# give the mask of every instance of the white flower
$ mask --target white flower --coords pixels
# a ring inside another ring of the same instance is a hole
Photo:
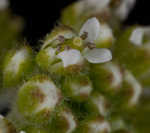
[[[79,51],[75,49],[69,49],[71,50],[66,50],[58,54],[57,57],[63,61],[63,63],[64,67],[68,67],[66,66],[77,64],[82,62],[83,60],[83,58],[80,52],[81,51]]]
[[[2,10],[8,7],[9,2],[7,1],[9,0],[0,0],[0,10]]]
[[[122,20],[126,19],[126,18],[128,15],[130,11],[133,7],[136,1],[137,0],[122,0],[122,1],[119,7],[116,9],[115,14]]]
[[[102,63],[110,61],[112,59],[112,55],[109,49],[103,48],[99,49],[101,48],[97,48],[91,49],[92,50],[86,48],[86,49],[83,50],[83,55],[85,58],[86,59],[91,63]],[[98,39],[101,35],[104,36],[107,34],[108,34],[108,31],[105,35],[105,32],[103,35],[103,28],[101,31],[101,27],[99,22],[96,18],[92,18],[88,20],[87,20],[81,29],[80,34],[81,35],[85,32],[89,33],[87,34],[88,36],[86,40],[86,41],[91,42],[93,42]]]
[[[82,55],[80,51],[75,49],[65,50],[57,55],[57,58],[61,59],[63,62],[64,67],[66,67],[70,65],[79,64],[81,64],[85,58],[88,62],[96,64],[98,63],[102,63],[110,61],[112,59],[112,55],[110,50],[105,48],[98,48],[90,49],[86,47],[83,51]],[[87,33],[87,39],[86,37],[85,42],[87,42],[94,43],[102,33],[102,36],[106,36],[104,35],[109,33],[108,32],[103,34],[101,31],[101,27],[99,22],[95,17],[88,20],[85,23],[81,29],[79,35],[81,36],[85,33]]]

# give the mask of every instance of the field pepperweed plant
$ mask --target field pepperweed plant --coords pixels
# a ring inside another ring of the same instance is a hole
[[[25,43],[18,42],[21,29],[21,21],[17,18],[12,21],[11,14],[8,9],[6,0],[0,0],[0,58],[1,62],[0,67],[0,110],[7,106],[11,109],[6,116],[0,115],[0,133],[150,133],[150,123],[149,115],[150,109],[150,97],[149,93],[150,81],[150,27],[136,25],[125,27],[122,23],[127,17],[136,0],[80,0],[73,3],[67,7],[61,12],[60,25],[54,27],[52,31],[43,39],[41,47],[38,52]]]

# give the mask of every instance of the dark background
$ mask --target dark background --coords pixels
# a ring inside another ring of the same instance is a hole
[[[45,35],[45,34],[49,32],[58,21],[58,18],[59,20],[61,10],[69,4],[77,0],[10,0],[11,4],[10,3],[10,8],[11,8],[14,14],[19,15],[23,17],[25,21],[25,28],[23,32],[23,35],[26,40],[33,46],[37,44],[38,42],[38,40],[42,39]],[[137,0],[137,2],[133,10],[129,16],[129,18],[124,23],[129,25],[134,23],[139,24],[146,25],[150,24],[150,0]]]

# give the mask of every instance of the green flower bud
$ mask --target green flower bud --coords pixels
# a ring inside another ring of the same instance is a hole
[[[111,128],[109,122],[108,122],[102,118],[98,117],[97,118],[88,120],[82,125],[81,126],[80,130],[79,128],[79,133],[107,133],[105,132],[110,133],[111,132]]]
[[[70,39],[76,35],[72,29],[68,27],[64,26],[60,26],[62,27],[55,27],[55,28],[51,33],[47,35],[44,41],[44,45],[43,43],[42,49],[43,49],[49,46],[54,45],[52,46],[57,46],[59,44],[63,43],[64,39]]]
[[[24,46],[26,47],[23,47],[18,50],[12,50],[8,52],[4,60],[3,67],[3,83],[4,87],[13,87],[19,84],[25,79],[26,79],[27,75],[28,77],[29,75],[33,70],[33,65],[34,67],[33,62],[34,58],[32,52],[32,50],[28,47]]]
[[[69,76],[65,77],[65,80],[64,78],[63,83],[62,92],[64,92],[65,96],[75,100],[76,101],[80,101],[87,100],[89,97],[93,89],[93,88],[92,84],[90,80],[87,76],[88,75],[75,75],[77,76],[73,75],[75,76]]]
[[[107,98],[102,95],[98,93],[96,93],[92,95],[89,99],[86,105],[87,110],[94,115],[98,114],[99,115],[105,117],[106,117],[110,114],[111,110],[111,106],[110,102]]]
[[[138,104],[140,97],[142,93],[142,88],[140,84],[135,78],[129,71],[125,71],[124,74],[124,78],[123,85],[121,89],[120,100],[121,101],[123,102],[121,106],[124,107],[133,107]]]
[[[66,108],[62,108],[64,109],[59,110],[53,120],[51,125],[52,129],[51,128],[52,133],[61,133],[59,132],[64,133],[73,133],[75,130],[77,126],[77,124],[76,120],[74,116],[70,110]]]
[[[0,132],[3,133],[17,133],[16,130],[12,124],[2,116],[0,114]]]
[[[92,67],[91,72],[91,77],[95,87],[98,91],[106,93],[106,95],[115,94],[119,92],[120,90],[121,84],[122,86],[123,77],[123,73],[121,67],[114,63],[110,62],[109,63],[93,65],[90,67]]]
[[[22,86],[19,91],[18,96],[17,103],[19,112],[27,119],[30,121],[37,123],[48,123],[51,118],[54,111],[57,106],[61,101],[61,95],[60,91],[53,82],[53,81],[46,76],[39,75],[34,77]]]
[[[124,120],[120,117],[113,116],[110,120],[112,131],[113,133],[117,133],[118,132],[127,130],[127,125]]]

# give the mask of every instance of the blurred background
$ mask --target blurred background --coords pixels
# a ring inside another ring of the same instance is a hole
[[[62,9],[68,5],[77,0],[10,0],[10,7],[14,14],[21,16],[22,16],[25,21],[25,27],[23,33],[22,33],[25,39],[33,46],[37,45],[38,41],[44,37],[59,21],[60,13]],[[130,14],[128,18],[125,22],[125,24],[129,25],[135,23],[133,24],[149,25],[150,23],[150,16],[149,18],[150,11],[149,0],[137,0],[136,4],[134,8]]]

